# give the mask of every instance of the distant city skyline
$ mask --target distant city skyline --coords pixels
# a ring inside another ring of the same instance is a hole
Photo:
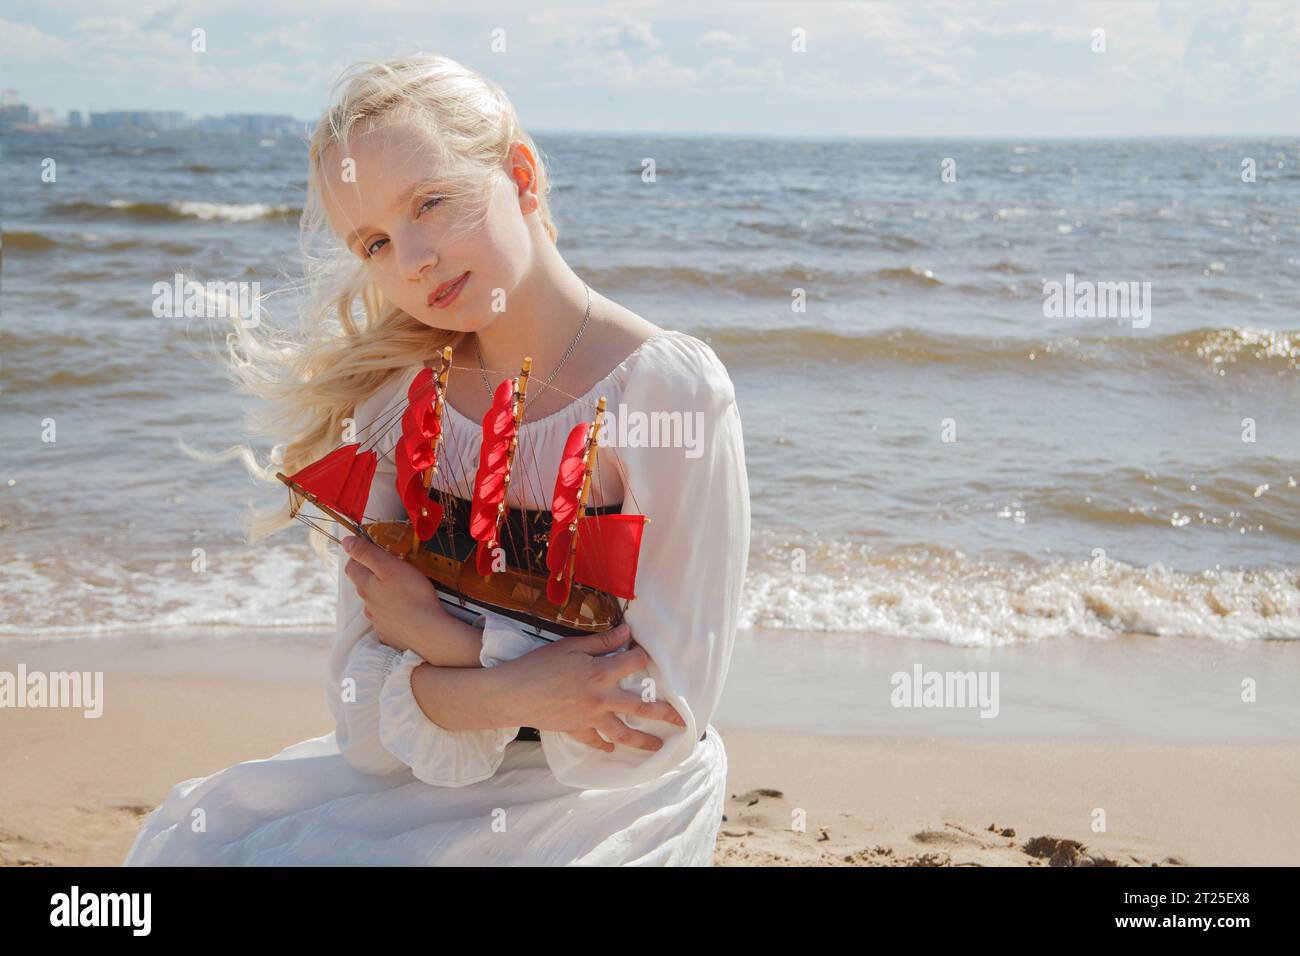
[[[538,131],[801,137],[1101,137],[1225,135],[1296,135],[1300,125],[1300,3],[1287,2],[1075,3],[1010,2],[996,7],[971,2],[897,3],[722,2],[669,10],[641,2],[547,5],[505,0],[467,10],[457,4],[377,2],[364,9],[330,0],[263,5],[238,0],[219,6],[181,2],[145,8],[119,0],[18,1],[0,19],[0,54],[7,68],[2,83],[32,108],[57,115],[137,111],[182,113],[192,121],[231,114],[288,116],[300,123],[317,119],[340,68],[354,61],[422,50],[443,53],[481,72],[506,89],[527,127]]]
[[[302,119],[285,114],[223,114],[219,116],[191,116],[180,111],[136,110],[85,111],[73,109],[62,115],[47,108],[37,108],[12,95],[15,91],[9,89],[0,105],[0,126],[80,128],[122,128],[129,127],[162,131],[189,129],[239,131],[255,135],[278,134],[309,126],[315,121]]]

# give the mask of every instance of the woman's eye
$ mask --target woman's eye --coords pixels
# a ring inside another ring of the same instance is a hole
[[[431,196],[421,205],[417,214],[421,214],[434,205],[441,201],[445,197],[441,196]],[[380,244],[389,241],[386,239],[377,239],[365,249],[367,257],[373,257],[378,251],[375,247],[384,248]]]

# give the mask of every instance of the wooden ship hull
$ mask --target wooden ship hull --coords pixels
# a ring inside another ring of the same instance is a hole
[[[479,574],[473,559],[460,560],[423,548],[412,550],[413,533],[410,523],[399,521],[378,521],[360,526],[374,542],[418,569],[432,582],[443,604],[482,613],[490,611],[524,623],[537,636],[550,641],[565,636],[602,632],[618,625],[622,619],[621,605],[611,595],[580,585],[573,586],[564,607],[558,607],[547,598],[547,576],[510,566],[485,577]]]

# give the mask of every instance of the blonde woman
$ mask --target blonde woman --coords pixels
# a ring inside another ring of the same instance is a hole
[[[727,764],[723,743],[710,722],[723,688],[736,630],[750,537],[750,510],[741,426],[731,380],[710,347],[690,335],[659,328],[589,288],[561,257],[549,207],[547,169],[505,95],[485,78],[447,58],[422,55],[354,66],[312,137],[304,235],[307,317],[303,333],[236,327],[231,350],[245,389],[272,402],[261,427],[292,432],[280,460],[260,474],[291,473],[340,445],[349,421],[364,435],[449,344],[455,348],[443,426],[472,474],[493,386],[533,360],[518,454],[552,476],[570,429],[591,418],[599,397],[614,414],[677,415],[700,426],[688,448],[633,441],[601,447],[593,507],[617,505],[648,515],[633,599],[618,629],[546,643],[502,615],[448,612],[423,574],[366,539],[349,538],[339,564],[338,621],[325,692],[337,725],[329,734],[176,786],[145,822],[127,858],[127,865],[393,864],[709,864],[724,805]],[[405,517],[394,484],[394,429],[378,441],[379,460],[366,513],[380,519]],[[506,499],[512,508],[548,509],[526,482],[516,482]],[[286,508],[253,523],[258,538],[292,520]]]

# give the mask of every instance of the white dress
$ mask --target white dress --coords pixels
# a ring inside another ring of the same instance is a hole
[[[641,694],[644,678],[682,715],[687,727],[625,715],[626,724],[665,741],[657,753],[618,745],[608,754],[558,732],[542,730],[540,741],[513,740],[519,728],[448,731],[428,719],[413,698],[409,677],[421,658],[379,643],[340,561],[337,630],[325,689],[336,730],[288,747],[270,759],[251,760],[177,784],[145,821],[125,865],[372,865],[581,864],[709,865],[724,806],[727,760],[722,740],[710,724],[724,685],[734,642],[750,540],[750,506],[741,427],[731,378],[708,345],[684,333],[665,330],[652,336],[577,402],[523,427],[517,455],[536,456],[537,472],[553,482],[564,442],[574,425],[593,418],[596,399],[607,397],[607,419],[598,460],[607,505],[621,498],[623,474],[632,488],[623,510],[647,514],[635,587],[625,620],[652,660],[646,669],[624,679],[621,686]],[[467,613],[484,631],[481,664],[492,667],[542,644],[507,617]],[[365,513],[372,518],[403,518],[390,452],[400,430],[394,427],[379,445],[380,460]],[[444,462],[453,452],[472,476],[480,442],[480,426],[449,407],[444,418]],[[418,365],[397,375],[356,409],[358,431],[404,398]],[[526,482],[512,482],[509,505],[549,509]],[[639,422],[689,422],[672,443],[666,430],[637,428]]]

